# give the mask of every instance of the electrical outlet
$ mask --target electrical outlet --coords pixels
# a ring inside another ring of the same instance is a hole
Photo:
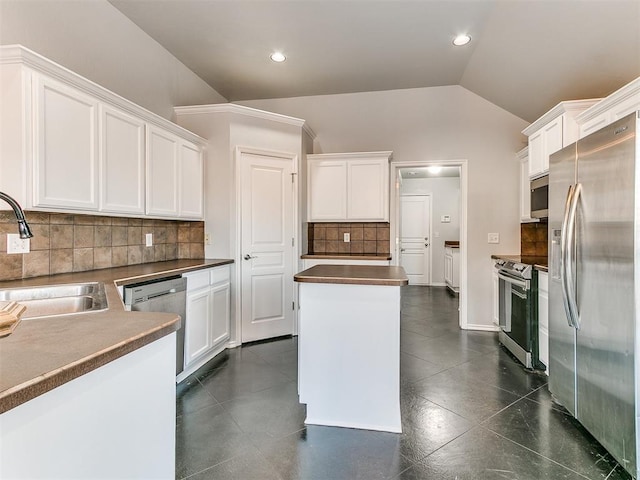
[[[205,245],[209,245],[211,244],[210,239],[210,235],[209,233],[205,233],[204,236],[204,241]]]
[[[343,241],[346,242],[350,242],[350,233],[346,233],[346,231],[343,235]]]
[[[152,233],[149,233],[145,234],[145,241],[146,247],[150,247],[153,246],[153,235]]]
[[[499,233],[488,233],[488,238],[487,242],[490,244],[498,244],[499,242]]]
[[[21,239],[19,234],[7,234],[7,254],[30,253],[30,239]]]

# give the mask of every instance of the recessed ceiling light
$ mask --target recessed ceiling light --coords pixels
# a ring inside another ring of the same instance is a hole
[[[427,167],[428,172],[434,174],[438,174],[442,169],[442,167],[440,166],[431,166]]]
[[[471,41],[471,37],[467,34],[463,34],[456,36],[453,41],[454,46],[462,46],[467,44]]]
[[[277,63],[281,63],[285,61],[286,60],[286,56],[281,52],[275,52],[270,55],[270,59],[275,62]]]

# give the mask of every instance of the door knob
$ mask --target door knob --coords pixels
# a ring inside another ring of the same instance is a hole
[[[244,256],[244,260],[249,260],[254,258],[258,258],[250,255],[251,254],[247,254]]]
[[[403,252],[406,250],[403,248],[401,248],[400,251]]]
[[[429,247],[429,244],[427,243],[425,243],[425,247]]]

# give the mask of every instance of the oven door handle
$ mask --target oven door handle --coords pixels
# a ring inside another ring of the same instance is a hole
[[[517,286],[526,290],[530,289],[529,288],[528,282],[526,280],[522,280],[518,279],[505,275],[500,272],[498,272],[498,278],[510,284],[513,284]]]
[[[562,223],[560,245],[560,275],[563,305],[565,311],[567,322],[570,327],[575,328],[575,325],[573,319],[573,313],[568,302],[569,290],[567,274],[568,266],[567,258],[568,242],[568,232],[571,207],[574,196],[575,187],[572,183],[569,187],[565,204],[564,214]]]

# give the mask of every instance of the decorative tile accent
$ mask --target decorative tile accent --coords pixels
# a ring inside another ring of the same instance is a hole
[[[369,254],[374,255],[389,254],[390,225],[385,223],[308,223],[308,252],[312,254],[328,254],[332,253]],[[344,233],[350,233],[350,242],[343,242]]]
[[[540,222],[536,223],[521,223],[521,255],[528,256],[548,256],[548,241],[547,237],[548,233],[548,224],[545,222]]]
[[[204,222],[193,222],[53,213],[26,212],[27,219],[34,233],[31,243],[31,252],[27,254],[6,254],[6,233],[17,233],[16,220],[12,210],[0,211],[0,281],[128,265],[185,258],[204,258]],[[145,233],[153,233],[153,247],[144,247],[144,237]]]

